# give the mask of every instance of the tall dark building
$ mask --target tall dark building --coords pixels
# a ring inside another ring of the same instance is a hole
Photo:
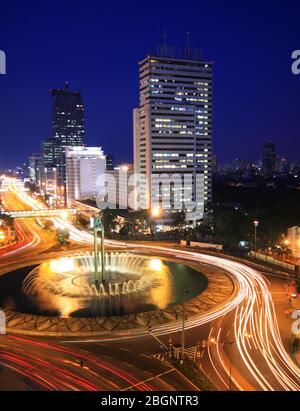
[[[264,144],[263,149],[262,170],[264,175],[269,175],[275,172],[276,165],[276,161],[275,144],[272,142],[268,142]]]
[[[65,157],[65,148],[72,146],[84,146],[84,136],[85,132],[84,121],[84,110],[81,95],[79,91],[70,91],[68,83],[66,83],[64,89],[53,89],[50,91],[51,95],[52,111],[52,152],[54,160],[54,166],[57,171],[58,186],[61,196],[65,191],[66,176]]]
[[[84,146],[84,111],[83,104],[80,92],[69,90],[69,86],[66,82],[64,89],[51,89],[52,107],[52,136],[60,146]]]

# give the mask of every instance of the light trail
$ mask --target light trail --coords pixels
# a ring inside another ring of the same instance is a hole
[[[259,272],[238,262],[215,256],[157,246],[135,245],[134,248],[140,250],[146,249],[153,252],[159,252],[170,253],[170,257],[175,254],[182,259],[216,266],[228,272],[237,281],[238,287],[236,294],[232,299],[216,310],[186,320],[185,329],[195,328],[224,316],[235,309],[234,332],[239,358],[234,360],[244,365],[260,390],[285,390],[300,391],[300,370],[286,352],[281,339],[277,319],[271,294],[268,288],[267,283]],[[179,332],[181,328],[181,320],[167,324],[152,326],[152,332],[159,336]],[[110,338],[102,338],[101,341],[112,341],[118,338],[129,338],[144,337],[148,335],[147,330],[119,332]],[[249,334],[254,342],[252,347],[245,335]],[[85,342],[96,342],[100,339],[89,339]],[[221,365],[228,372],[228,368],[222,360]],[[238,382],[234,381],[236,386],[242,390],[242,387]]]
[[[241,263],[220,257],[183,250],[176,250],[167,247],[151,246],[140,244],[129,244],[111,240],[106,240],[106,244],[122,248],[157,253],[164,253],[190,261],[207,264],[223,269],[235,280],[236,292],[233,297],[222,306],[213,311],[186,320],[186,329],[195,328],[224,316],[235,310],[234,323],[234,337],[236,344],[238,358],[234,358],[234,363],[247,370],[253,385],[258,389],[265,390],[285,390],[300,391],[300,370],[287,353],[282,342],[272,297],[268,287],[268,281],[264,279],[260,272]],[[111,341],[120,338],[129,338],[144,337],[148,335],[147,330],[117,332],[111,338],[80,340],[88,342]],[[181,328],[181,321],[151,327],[152,331],[158,336],[178,332]],[[86,243],[92,243],[93,236],[89,233],[77,229],[69,225],[71,237],[76,241]],[[18,192],[22,200],[33,207],[38,207],[26,193]],[[220,349],[218,347],[217,354],[221,368],[228,374],[228,367],[223,359]],[[234,380],[235,385],[240,389],[244,389],[243,384]],[[214,370],[218,367],[210,355]],[[61,219],[53,219],[58,224],[64,224]],[[244,335],[251,335],[252,344]],[[217,342],[220,343],[220,331],[217,335]],[[225,385],[226,383],[220,374],[219,370],[216,370]]]

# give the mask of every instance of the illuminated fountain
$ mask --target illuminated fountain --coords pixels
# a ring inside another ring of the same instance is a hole
[[[38,266],[16,270],[15,277],[11,274],[0,278],[0,306],[13,311],[48,317],[72,317],[83,318],[114,317],[127,318],[131,314],[143,313],[147,311],[162,310],[173,304],[180,304],[188,298],[198,295],[207,285],[207,279],[193,268],[179,262],[157,257],[125,252],[113,252],[105,253],[104,246],[104,231],[100,216],[91,222],[94,230],[94,251],[46,261]],[[190,292],[189,297],[185,296],[182,291],[188,284]],[[101,231],[101,252],[98,251],[98,235]]]
[[[54,310],[62,316],[69,316],[76,311],[88,316],[122,314],[134,311],[140,311],[142,306],[146,307],[151,305],[160,308],[166,307],[172,301],[172,275],[167,265],[159,258],[152,258],[135,254],[125,253],[104,253],[104,230],[101,217],[97,215],[96,219],[91,219],[91,225],[94,231],[94,252],[56,259],[43,263],[31,271],[23,282],[23,291],[33,301],[43,305],[47,309]],[[98,252],[98,232],[101,232],[101,251]]]
[[[70,257],[66,257],[44,263],[33,270],[26,278],[23,283],[23,288],[27,295],[37,295],[46,292],[56,295],[81,298],[99,298],[143,291],[151,287],[158,286],[162,281],[162,277],[171,281],[170,273],[167,268],[160,259],[143,257],[139,255],[124,253],[106,253],[104,257],[105,265],[106,281],[97,285],[94,280],[94,254],[87,253]],[[98,267],[102,268],[101,261],[98,255]]]
[[[148,300],[157,307],[164,308],[172,301],[172,275],[169,268],[161,259],[127,253],[112,253],[104,253],[104,263],[105,281],[100,283],[95,281],[94,263],[96,259],[94,254],[87,253],[48,261],[32,270],[23,282],[23,289],[26,295],[49,304],[57,310],[64,316],[69,316],[72,312],[92,307],[101,314],[103,310],[103,304],[107,307],[108,301],[117,304],[122,300],[121,305],[140,302],[144,303]],[[98,254],[97,267],[102,270],[102,257]]]

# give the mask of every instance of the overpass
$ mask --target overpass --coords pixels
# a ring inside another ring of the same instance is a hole
[[[67,218],[68,215],[74,215],[78,212],[77,211],[76,209],[43,209],[39,210],[32,210],[10,211],[2,211],[2,214],[12,216],[10,217],[17,218],[25,218],[52,217],[56,217]]]

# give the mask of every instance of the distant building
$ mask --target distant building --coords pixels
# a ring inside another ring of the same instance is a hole
[[[275,172],[276,166],[276,159],[275,144],[272,142],[268,142],[263,145],[262,171],[265,176],[271,175]]]
[[[109,205],[115,204],[115,208],[119,209],[123,209],[134,208],[134,204],[130,205],[128,199],[130,193],[134,190],[134,186],[130,185],[130,182],[133,175],[133,165],[131,164],[123,163],[116,167],[112,170],[107,170],[107,175],[113,177],[113,183],[106,186],[106,195],[105,199]]]
[[[52,138],[47,138],[42,141],[41,152],[41,158],[40,165],[41,163],[40,176],[41,183],[40,186],[41,194],[56,197],[59,191],[58,188],[58,183],[57,172],[55,164],[54,150],[55,142]]]
[[[291,250],[294,256],[295,257],[299,259],[300,259],[300,228],[299,226],[295,226],[288,229],[288,235],[289,247]]]
[[[59,188],[63,188],[63,192],[64,192],[66,180],[65,159],[65,148],[75,146],[75,147],[84,146],[85,127],[84,120],[84,109],[81,95],[79,91],[71,91],[67,82],[63,89],[52,89],[50,92],[51,96],[52,114],[52,130],[54,165],[57,169],[58,181]],[[63,196],[62,190],[60,192]]]
[[[51,138],[47,138],[42,141],[42,145],[41,149],[42,151],[41,156],[42,166],[45,167],[55,167],[55,163],[54,150],[55,142],[56,141]]]
[[[277,156],[276,161],[276,173],[281,174],[283,175],[288,174],[289,170],[289,164],[287,158],[283,156]]]
[[[217,155],[213,154],[212,155],[212,172],[213,174],[217,174],[218,172],[218,159]]]
[[[139,63],[140,87],[140,106],[133,112],[134,132],[134,173],[144,175],[145,179],[140,186],[140,194],[144,200],[143,207],[152,208],[162,203],[163,199],[169,197],[171,211],[176,198],[196,202],[196,209],[187,210],[187,219],[194,222],[203,218],[205,204],[211,200],[212,194],[212,167],[211,163],[212,149],[212,63],[203,61],[196,55],[192,56],[191,50],[186,50],[185,56],[178,58],[169,57],[166,52],[163,57],[158,55],[149,55]],[[184,175],[190,175],[192,183],[188,186],[166,192],[158,182],[162,175],[175,175],[181,179]]]
[[[233,170],[236,172],[244,172],[249,169],[251,168],[251,161],[247,160],[243,160],[239,158],[235,158],[233,161]]]
[[[29,157],[28,161],[29,175],[30,181],[37,186],[40,186],[41,180],[41,172],[40,174],[41,168],[41,155],[39,154],[33,154],[33,155]]]
[[[106,170],[106,160],[102,150],[100,147],[82,147],[67,147],[65,152],[66,164],[66,185],[67,203],[70,207],[76,200],[82,200],[97,196],[103,189],[101,185],[101,178],[99,181],[99,176],[104,175]]]
[[[63,89],[54,89],[50,90],[52,102],[52,136],[60,146],[84,146],[84,141],[85,130],[84,123],[84,109],[80,91],[71,91],[67,82]]]
[[[56,167],[52,167],[48,166],[42,168],[41,173],[42,176],[40,189],[41,193],[41,194],[45,196],[45,198],[51,199],[51,204],[56,204],[58,194],[59,190],[58,184],[57,171]]]
[[[106,157],[106,170],[112,170],[114,169],[114,165],[113,156],[112,154],[107,154]]]

